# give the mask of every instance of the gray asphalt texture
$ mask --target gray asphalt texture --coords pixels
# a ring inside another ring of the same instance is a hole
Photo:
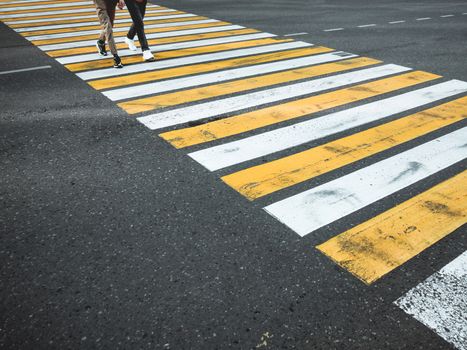
[[[220,181],[219,174],[212,174],[158,137],[72,73],[0,23],[0,71],[51,64],[52,69],[0,76],[0,232],[0,349],[402,349],[451,349],[450,345],[392,304],[395,300],[467,249],[465,225],[370,287],[339,268],[313,246],[460,172],[467,164],[460,163],[365,209],[301,238],[261,210],[265,204],[359,168],[460,127],[456,125],[314,180],[251,203]],[[167,0],[158,4],[282,35],[297,32],[311,33],[298,39],[467,81],[467,21],[465,1],[349,0],[251,0],[247,1]],[[322,30],[344,26],[344,31],[326,33]],[[405,24],[389,25],[387,21],[408,20]],[[379,25],[368,28],[355,28],[372,22]],[[421,17],[434,17],[429,21],[414,21]],[[438,17],[447,14],[457,14],[449,18]]]

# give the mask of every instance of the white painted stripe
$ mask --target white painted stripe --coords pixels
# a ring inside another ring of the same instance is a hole
[[[420,21],[429,20],[433,18],[429,17],[426,17],[424,18],[418,18],[415,20]]]
[[[285,127],[206,149],[189,154],[196,160],[210,170],[213,171],[287,149],[331,135],[346,130],[372,122],[395,114],[400,113],[449,97],[467,92],[467,83],[456,80],[446,82],[352,108]]]
[[[397,21],[387,22],[390,24],[395,24],[404,23],[407,21],[403,20],[401,20]]]
[[[63,33],[51,34],[32,36],[27,36],[26,38],[31,41],[38,40],[42,40],[64,38],[75,37],[85,35],[100,34],[100,29],[95,30],[90,30],[78,31]],[[199,20],[180,22],[176,22],[164,23],[145,25],[145,30],[149,29],[158,28],[165,28],[179,26],[191,25],[198,24],[215,23],[220,21],[212,19],[208,19],[204,20]],[[127,32],[129,28],[125,27],[120,28],[113,28],[113,33]]]
[[[466,142],[467,138],[467,127],[466,127],[431,141],[329,182],[267,206],[265,210],[301,236],[304,236],[316,230],[417,182],[466,158],[467,154]]]
[[[411,290],[395,302],[396,305],[423,324],[433,330],[440,336],[460,350],[467,350],[467,250],[447,265]]]
[[[150,48],[155,51],[162,51],[173,50],[197,47],[209,45],[237,42],[241,41],[275,37],[275,34],[265,33],[255,33],[257,34],[242,35],[227,37],[212,39],[205,39],[171,44],[155,45]],[[95,53],[87,54],[57,58],[57,61],[63,64],[67,64],[88,61],[98,60],[102,58]],[[123,57],[126,56],[140,55],[141,54],[134,51],[126,50],[119,50],[119,56]]]
[[[341,52],[336,53],[329,53],[299,58],[283,60],[280,61],[254,65],[246,67],[225,70],[218,72],[201,74],[162,81],[123,88],[111,90],[103,92],[105,96],[114,101],[126,99],[130,99],[147,95],[151,95],[165,92],[197,86],[217,83],[225,81],[249,77],[264,74],[287,70],[291,70],[296,68],[324,63],[342,60],[345,58],[357,57],[357,55],[350,55],[343,57]]]
[[[377,25],[375,24],[367,24],[365,25],[359,25],[358,28],[360,28],[373,27]]]
[[[5,20],[3,19],[16,18],[24,18],[36,16],[50,15],[65,14],[85,13],[86,12],[96,12],[96,8],[88,8],[84,9],[80,9],[62,10],[49,11],[41,12],[21,13],[21,14],[0,15],[0,19]]]
[[[297,36],[306,35],[309,33],[305,32],[297,32],[299,33],[295,33],[285,34],[284,37]]]
[[[258,107],[270,103],[276,102],[287,99],[315,93],[322,91],[381,77],[410,70],[410,68],[391,64],[332,76],[278,87],[241,95],[198,104],[145,116],[138,118],[138,120],[151,129],[157,129],[220,115],[233,112],[252,107]]]
[[[68,2],[52,4],[41,5],[25,6],[19,6],[8,8],[0,8],[0,12],[5,12],[16,11],[25,10],[42,9],[46,9],[60,7],[69,7],[74,6],[87,5],[91,7],[93,5],[92,2],[87,1],[84,1],[80,2],[74,2],[70,3]],[[0,3],[1,6],[4,3]],[[93,7],[94,9],[95,11],[95,7]]]
[[[340,31],[345,29],[343,28],[330,28],[332,29],[328,29],[322,30],[325,32]]]
[[[58,17],[50,18],[33,19],[16,21],[6,21],[5,24],[24,24],[35,23],[54,22],[70,20],[83,19],[96,18],[96,21],[90,22],[93,24],[99,24],[95,12],[94,14],[81,16]],[[166,12],[166,10],[150,10],[152,11],[147,10],[145,15],[149,17],[149,14],[161,12]],[[116,18],[128,15],[128,12],[121,11],[116,13]],[[147,17],[144,18],[147,19]],[[33,28],[35,27],[30,27]]]
[[[33,31],[41,30],[60,29],[66,29],[70,28],[70,31],[76,30],[71,28],[91,26],[97,25],[100,26],[99,21],[95,20],[96,21],[91,21],[76,23],[71,23],[55,25],[51,25],[32,27],[27,27],[14,30],[19,33]],[[173,19],[180,18],[193,17],[196,15],[190,14],[178,14],[180,15],[152,16],[145,17],[145,21],[165,19]],[[126,18],[122,19],[117,19],[113,22],[117,24],[120,23],[130,23],[132,22],[131,18]],[[90,16],[90,18],[96,17],[95,14],[94,16]],[[120,28],[114,28],[114,31],[118,29]],[[163,10],[164,12],[167,10]],[[79,33],[73,32],[77,34]]]
[[[33,0],[35,1],[29,0],[19,0],[17,1],[4,1],[0,3],[1,4],[10,5],[21,4],[35,2],[46,2],[51,0]]]
[[[47,66],[40,66],[28,68],[26,68],[14,70],[0,72],[0,75],[3,75],[16,73],[30,71],[46,69],[48,69],[53,68],[49,65],[45,65]]]
[[[454,17],[454,15],[452,14],[447,14],[449,15],[445,15],[439,16],[442,18]]]
[[[308,47],[313,46],[312,44],[298,41],[284,43],[267,45],[243,49],[232,50],[209,54],[203,54],[185,57],[163,60],[149,63],[145,62],[128,66],[126,66],[124,72],[122,72],[113,68],[108,68],[89,71],[77,74],[80,78],[84,80],[99,79],[126,74],[136,73],[186,65],[233,58],[278,51]]]
[[[186,35],[190,35],[207,33],[227,31],[234,30],[244,29],[245,27],[237,25],[225,25],[227,26],[222,26],[210,28],[195,29],[174,31],[170,32],[146,34],[147,39],[166,38],[179,36]],[[91,46],[95,45],[96,40],[87,40],[85,41],[79,41],[67,43],[55,44],[38,46],[41,50],[46,51],[64,49]],[[116,37],[115,40],[116,43],[124,42],[124,37]]]

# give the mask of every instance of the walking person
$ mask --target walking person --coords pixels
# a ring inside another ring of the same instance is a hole
[[[114,64],[113,66],[116,68],[122,68],[123,66],[117,50],[113,35],[113,25],[115,17],[116,5],[119,9],[123,9],[124,5],[124,0],[93,0],[96,7],[97,13],[102,29],[98,40],[96,45],[98,52],[101,56],[107,56],[107,52],[105,44],[108,43],[111,52],[113,56]]]
[[[124,0],[131,17],[133,23],[126,37],[125,38],[125,42],[128,46],[130,50],[134,51],[138,50],[137,49],[134,42],[135,33],[138,37],[138,40],[140,43],[143,55],[143,60],[149,62],[156,61],[149,47],[147,39],[145,34],[144,27],[144,17],[146,9],[147,4],[147,0]]]

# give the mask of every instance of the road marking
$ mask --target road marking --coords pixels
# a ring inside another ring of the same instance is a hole
[[[5,20],[5,19],[22,18],[23,18],[48,15],[65,14],[73,14],[89,12],[94,12],[95,14],[96,9],[94,8],[88,7],[90,8],[78,9],[72,9],[64,11],[62,10],[49,11],[41,12],[21,13],[5,15],[0,13],[0,19]]]
[[[418,18],[415,20],[420,21],[430,20],[433,18],[429,17],[425,17],[423,18]]]
[[[131,84],[144,82],[151,80],[151,74],[159,74],[153,71],[175,67],[189,65],[197,65],[195,68],[201,63],[211,62],[211,63],[214,71],[220,62],[212,63],[216,61],[232,59],[238,59],[245,56],[262,57],[256,55],[274,52],[282,53],[281,51],[310,47],[314,45],[306,43],[294,41],[290,42],[273,41],[274,44],[260,46],[256,46],[248,48],[211,53],[207,53],[179,58],[162,60],[150,63],[141,63],[128,66],[123,74],[138,73],[131,76],[131,81],[124,77],[119,77],[123,73],[111,68],[99,69],[76,74],[84,80],[99,79],[91,83],[93,87],[101,89],[117,86],[123,86],[127,82]],[[247,47],[251,43],[247,41],[240,44],[236,44],[237,48],[243,46]],[[155,80],[161,79],[159,75],[154,75]],[[191,69],[188,69],[188,74],[192,74],[196,72],[191,73]],[[205,47],[200,51],[205,53]],[[156,54],[160,57],[160,51]],[[262,39],[266,41],[272,39]],[[225,67],[232,66],[227,64]],[[108,79],[116,76],[117,78]],[[151,72],[149,74],[143,72]]]
[[[11,8],[11,4],[5,5],[0,5],[0,11],[1,13],[6,12],[22,10],[44,9],[53,8],[63,8],[80,5],[86,5],[89,7],[90,3],[87,1],[83,1],[81,2],[59,3],[60,4],[54,3],[56,4],[44,4],[32,6],[16,7]]]
[[[454,17],[454,15],[452,14],[447,14],[449,15],[445,15],[439,16],[442,18]]]
[[[249,199],[253,200],[277,191],[311,179],[325,173],[342,167],[390,148],[467,118],[467,112],[465,108],[467,98],[462,98],[382,125],[301,152],[222,177],[223,181]],[[323,130],[326,124],[329,130],[337,123],[325,116],[302,124],[308,123],[310,135]],[[298,131],[299,138],[301,133],[300,124],[294,126]],[[318,137],[325,136],[330,131],[324,130]],[[357,124],[361,125],[368,120],[363,119]],[[355,127],[355,123],[350,123],[347,128]],[[346,122],[346,118],[341,120],[342,124]],[[381,116],[375,115],[374,120]],[[342,130],[338,128],[335,132]]]
[[[295,33],[285,34],[283,35],[284,37],[297,36],[307,35],[309,33],[305,32],[297,32],[299,33]]]
[[[191,69],[195,74],[197,71],[195,66],[169,70],[169,77],[172,77],[171,71],[175,71],[176,76],[181,75],[183,77],[151,83],[111,90],[102,92],[105,96],[114,101],[156,94],[202,85],[213,84],[230,80],[238,79],[257,75],[289,70],[305,66],[344,59],[341,56],[331,53],[307,57],[299,57],[309,55],[314,51],[315,53],[329,51],[332,49],[317,47],[308,49],[303,49],[260,55],[264,57],[258,57],[258,63],[265,62],[270,62],[246,67],[234,68],[217,72],[211,73],[200,74],[195,77],[189,76],[184,78],[183,75],[188,75]],[[148,104],[147,98],[143,100],[135,100],[131,102],[131,109],[130,113],[135,113],[152,109]],[[206,64],[204,65],[197,65],[201,72],[213,70],[212,64]],[[240,61],[245,65],[247,59],[235,60]],[[230,68],[224,67],[220,61],[219,64],[220,68]],[[291,57],[298,57],[300,58],[288,59]]]
[[[315,77],[331,73],[335,73],[369,65],[375,64],[372,60],[364,59],[356,59],[352,62],[347,64],[333,63],[322,64],[317,66],[299,68],[291,70],[285,70],[280,72],[218,84],[205,87],[198,87],[180,92],[175,92],[151,97],[140,100],[119,104],[121,107],[130,112],[148,108],[162,108],[175,105],[192,102],[215,97],[225,95],[241,92],[247,92],[254,89]],[[329,55],[330,59],[329,62],[342,59],[336,56]],[[145,104],[148,104],[147,108]]]
[[[339,31],[344,30],[344,28],[332,28],[330,29],[326,29],[322,31],[327,32]]]
[[[356,26],[359,28],[373,27],[377,25],[375,24],[365,24],[367,25],[362,25]]]
[[[40,70],[45,69],[49,69],[53,67],[49,65],[44,65],[46,66],[39,66],[35,67],[12,70],[0,72],[0,75],[3,75],[17,73],[29,71]]]
[[[151,129],[157,129],[187,122],[220,115],[252,107],[256,107],[270,103],[277,102],[287,99],[306,95],[364,81],[402,72],[409,70],[409,68],[389,64],[379,67],[366,69],[357,71],[299,83],[291,84],[284,86],[257,92],[222,99],[159,113],[148,115],[138,118],[138,120]]]
[[[401,309],[434,331],[440,336],[460,350],[467,350],[467,296],[466,292],[467,288],[467,252],[465,252],[416,287],[412,289],[402,297],[395,302]]]
[[[407,21],[403,20],[401,20],[397,21],[387,22],[390,24],[395,24],[404,23]]]
[[[388,196],[462,160],[467,157],[467,148],[464,143],[467,138],[467,127],[466,127],[381,161],[329,182],[267,206],[263,209],[302,237],[320,228]]]

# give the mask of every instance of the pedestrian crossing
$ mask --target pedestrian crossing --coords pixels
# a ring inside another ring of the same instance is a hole
[[[100,28],[92,1],[60,0],[0,0],[0,20],[105,96],[162,138],[221,179],[230,188],[249,201],[260,201],[263,210],[302,237],[311,236],[324,227],[332,229],[337,221],[368,209],[377,202],[388,200],[399,204],[320,243],[316,248],[340,266],[367,284],[374,283],[465,224],[467,215],[467,181],[465,169],[467,130],[467,82],[442,77],[431,73],[285,37],[234,24],[148,3],[145,21],[149,43],[158,58],[155,62],[143,63],[140,52],[129,51],[123,41],[132,19],[126,11],[117,11],[114,31],[118,49],[125,68],[118,70],[111,68],[111,59],[98,57],[94,44]],[[461,168],[461,172],[402,203],[395,196],[400,190],[408,191],[442,170]],[[321,176],[340,171],[340,176],[327,182]]]

